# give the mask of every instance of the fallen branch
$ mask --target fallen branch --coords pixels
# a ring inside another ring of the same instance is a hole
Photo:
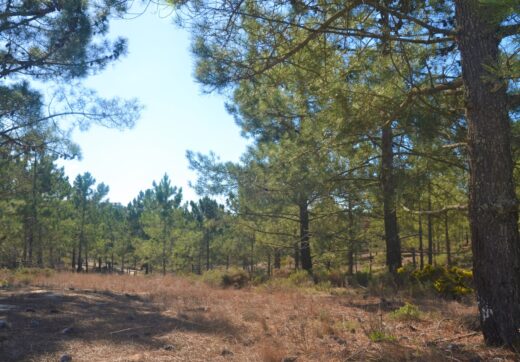
[[[445,342],[449,342],[462,339],[469,337],[476,336],[474,335],[478,335],[482,332],[472,332],[470,333],[458,336],[451,338],[439,338],[432,341],[432,343]]]
[[[128,328],[116,331],[110,332],[111,335],[120,333],[134,330],[147,328],[151,328],[153,326],[142,326],[138,327]]]

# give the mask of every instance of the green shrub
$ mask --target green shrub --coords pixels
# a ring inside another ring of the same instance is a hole
[[[323,281],[325,282],[321,282],[315,285],[316,290],[326,292],[330,292],[333,287],[332,283],[329,281]]]
[[[388,342],[395,341],[396,337],[390,334],[388,334],[383,331],[379,330],[373,330],[368,334],[368,338],[373,342]]]
[[[264,283],[268,281],[269,280],[269,276],[267,275],[266,271],[262,269],[258,269],[253,272],[250,278],[251,283],[254,285],[259,285]]]
[[[222,286],[227,287],[242,288],[248,284],[249,280],[249,276],[244,270],[238,269],[230,269],[223,273],[222,280]]]
[[[204,272],[201,277],[202,281],[209,285],[214,287],[218,287],[222,286],[222,283],[223,273],[221,270],[213,269]]]
[[[416,320],[420,319],[421,314],[418,307],[414,305],[407,302],[406,301],[405,305],[398,309],[394,311],[390,314],[391,318],[392,318],[400,320]]]
[[[369,284],[372,279],[372,275],[368,272],[364,271],[360,271],[356,272],[352,275],[346,277],[346,280],[347,278],[349,284],[356,286],[368,287]]]
[[[420,283],[424,285],[430,286],[439,294],[447,298],[458,299],[466,295],[473,293],[472,284],[472,271],[456,267],[447,268],[442,266],[438,266],[426,265],[422,270],[418,269],[414,270],[407,266],[398,269],[398,274],[401,282],[416,283]]]
[[[307,271],[303,270],[297,270],[290,274],[288,278],[291,284],[301,287],[309,287],[315,285],[311,276]]]
[[[318,268],[313,271],[313,279],[316,284],[323,283],[330,283],[334,287],[345,287],[346,273],[339,269],[332,269],[328,270],[323,268]]]
[[[285,278],[272,278],[262,285],[262,287],[267,291],[265,292],[283,291],[296,288],[295,287],[295,285],[290,282],[289,279]]]
[[[230,269],[225,271],[217,269],[205,271],[202,277],[202,281],[214,287],[230,287],[241,288],[247,285],[249,281],[249,275],[244,271],[240,269]]]

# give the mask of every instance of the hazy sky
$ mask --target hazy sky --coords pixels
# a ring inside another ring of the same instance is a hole
[[[185,199],[193,199],[197,197],[188,184],[189,180],[195,181],[196,175],[189,170],[185,154],[187,149],[205,153],[212,150],[224,160],[237,161],[248,142],[239,136],[240,131],[224,107],[224,97],[202,94],[200,85],[193,80],[193,61],[189,48],[189,34],[172,24],[172,18],[165,13],[159,15],[154,9],[132,20],[119,20],[111,22],[111,35],[127,37],[129,50],[128,55],[99,74],[86,80],[85,84],[107,97],[138,98],[145,107],[141,118],[133,129],[122,132],[95,126],[85,132],[75,132],[73,138],[81,146],[83,159],[79,161],[60,161],[72,181],[78,174],[88,171],[99,181],[110,186],[109,199],[125,204],[135,197],[139,191],[151,187],[153,180],[158,180],[167,172],[174,185],[182,187]]]

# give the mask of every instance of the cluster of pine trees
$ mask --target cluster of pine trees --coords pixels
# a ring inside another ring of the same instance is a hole
[[[382,255],[389,273],[395,273],[404,261],[418,265],[464,263],[471,247],[475,283],[485,342],[496,345],[520,343],[520,243],[516,189],[518,172],[518,63],[519,5],[517,0],[437,0],[265,1],[243,0],[174,1],[180,24],[192,31],[197,80],[209,91],[220,91],[228,97],[228,109],[252,144],[238,163],[221,162],[215,154],[186,153],[192,168],[198,172],[197,191],[206,197],[196,203],[182,203],[182,191],[172,185],[167,175],[124,207],[105,200],[109,188],[88,174],[79,175],[71,185],[54,162],[59,157],[76,157],[78,150],[68,137],[71,127],[98,123],[113,127],[130,127],[140,111],[135,101],[105,100],[75,83],[125,53],[125,40],[105,41],[109,19],[127,11],[125,1],[12,1],[2,4],[0,68],[0,178],[0,257],[3,264],[58,265],[68,262],[76,271],[141,265],[147,270],[200,272],[218,266],[277,268],[284,264],[310,271],[317,268],[372,268]],[[53,84],[51,105],[44,105],[44,94],[31,86],[32,79]],[[213,194],[226,202],[224,207],[209,197]]]
[[[246,217],[253,228],[289,237],[299,234],[299,247],[293,257],[309,271],[323,248],[342,238],[350,238],[350,248],[364,240],[363,233],[378,230],[383,234],[388,270],[394,273],[402,263],[402,254],[412,222],[418,224],[418,248],[424,251],[423,230],[426,225],[428,263],[432,262],[435,239],[440,238],[438,224],[442,225],[447,264],[453,262],[451,240],[464,239],[464,210],[467,210],[473,256],[473,270],[484,337],[489,344],[512,344],[520,342],[520,238],[518,230],[518,204],[516,192],[517,150],[519,1],[513,0],[453,0],[403,1],[385,0],[305,1],[204,0],[174,2],[179,10],[179,21],[193,33],[193,51],[197,61],[196,76],[207,91],[221,91],[229,97],[229,108],[246,135],[255,141],[240,165],[220,164],[211,156],[189,154],[193,165],[203,176],[198,185],[207,192],[229,193],[239,215]]]

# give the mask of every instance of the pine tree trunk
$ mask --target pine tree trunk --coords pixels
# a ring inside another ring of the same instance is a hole
[[[274,269],[280,269],[281,267],[281,253],[279,249],[275,249],[274,254]]]
[[[348,273],[349,275],[353,275],[354,269],[354,236],[353,238],[354,232],[353,234],[354,220],[352,210],[352,203],[350,195],[349,194],[348,201],[348,225],[349,241],[349,245],[347,257],[348,261]]]
[[[271,263],[271,254],[269,251],[267,254],[267,274],[269,278],[271,275],[272,264]]]
[[[74,271],[76,266],[76,249],[74,246],[72,249],[71,259],[71,263],[72,271]]]
[[[424,251],[423,238],[422,219],[421,209],[419,206],[419,232],[418,230],[419,236],[419,243],[420,263],[420,269],[422,270],[424,267]]]
[[[433,265],[433,231],[432,218],[431,214],[428,214],[427,217],[428,247],[428,263],[429,265]],[[431,182],[429,182],[428,185],[428,209],[430,212],[432,208],[431,195]]]
[[[165,239],[163,239],[162,254],[162,271],[163,277],[166,273],[166,243]]]
[[[81,241],[78,246],[77,263],[77,267],[76,271],[79,272],[83,271],[82,270],[82,248]]]
[[[43,268],[44,267],[43,254],[43,238],[42,234],[43,234],[42,230],[42,226],[37,220],[36,225],[38,231],[37,236],[37,248],[36,252],[37,256],[37,264],[39,268]]]
[[[393,136],[391,124],[388,124],[382,127],[382,144],[381,183],[383,195],[384,221],[386,248],[386,263],[388,268],[391,273],[395,273],[401,265],[401,248],[398,230],[396,208],[396,202],[395,185],[393,171]]]
[[[520,239],[518,229],[518,206],[512,172],[513,168],[510,137],[510,122],[507,107],[507,86],[493,69],[498,69],[499,57],[499,42],[497,38],[498,28],[493,22],[492,10],[480,5],[478,0],[456,0],[456,20],[459,28],[458,45],[461,53],[462,71],[465,90],[466,115],[468,124],[468,147],[470,163],[469,198],[469,214],[473,255],[474,281],[476,286],[481,323],[485,341],[490,345],[520,345]]]
[[[449,236],[449,229],[448,212],[446,212],[445,215],[445,245],[447,257],[447,265],[448,267],[451,266],[452,262],[451,261],[451,244]]]
[[[302,269],[311,272],[312,270],[312,259],[309,240],[310,240],[309,231],[309,220],[308,203],[306,199],[300,202],[299,208],[300,236],[300,249]]]
[[[294,254],[295,270],[298,270],[300,266],[300,247],[298,242],[294,244]]]
[[[251,238],[251,246],[250,263],[250,267],[249,269],[251,274],[254,270],[255,263],[254,256],[255,236],[254,233],[253,236]]]
[[[209,236],[207,232],[205,232],[206,253],[206,270],[209,270],[210,268],[210,243]]]

